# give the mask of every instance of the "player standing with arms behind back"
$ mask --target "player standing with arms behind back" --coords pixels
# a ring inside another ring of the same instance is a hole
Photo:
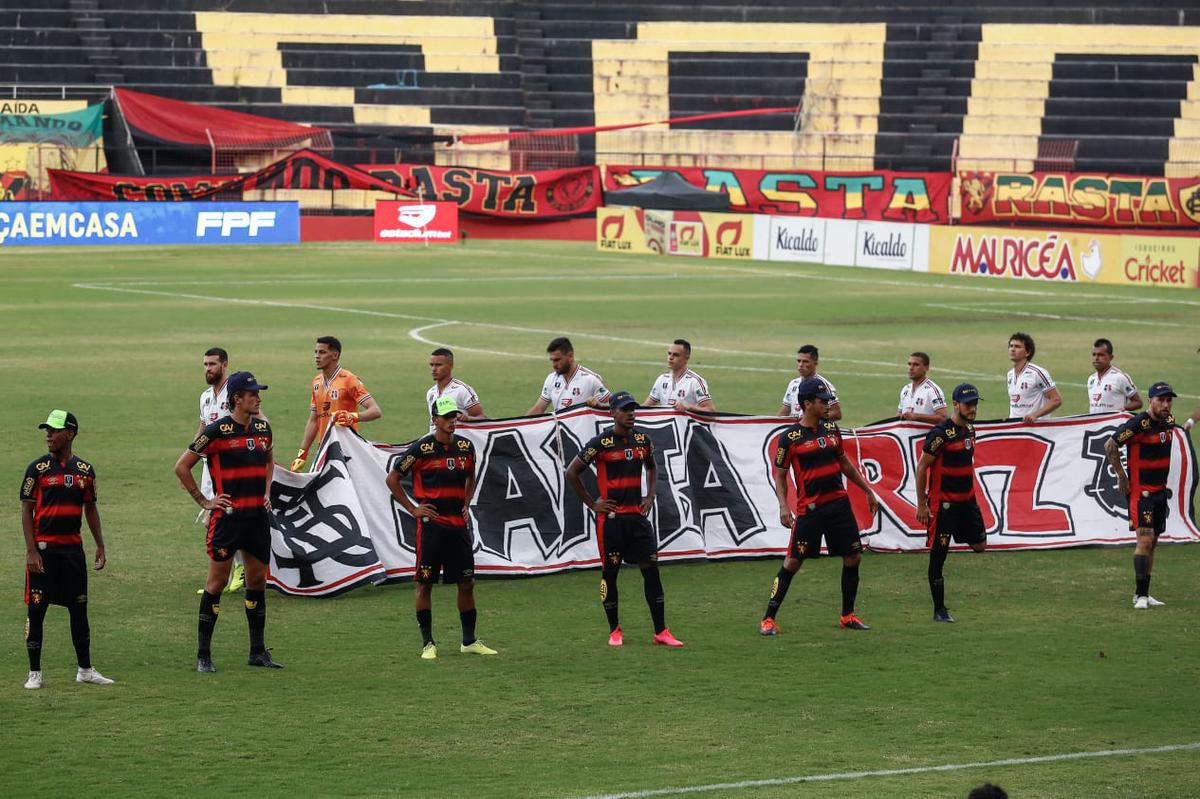
[[[644,406],[650,407],[662,404],[679,410],[712,412],[716,410],[711,398],[706,381],[688,367],[691,355],[691,344],[686,340],[676,338],[668,348],[668,371],[660,375],[653,384]]]
[[[658,566],[657,540],[648,516],[653,507],[656,472],[653,444],[649,436],[634,427],[637,402],[628,392],[621,391],[612,395],[610,409],[614,425],[589,441],[566,469],[566,481],[596,517],[597,540],[602,567],[601,598],[610,628],[609,646],[623,646],[623,635],[619,620],[617,580],[622,562],[637,564],[642,573],[645,598],[649,606],[654,630],[653,644],[680,648],[684,644],[674,637],[665,624],[665,595]],[[580,479],[582,471],[593,464],[596,468],[600,499],[592,499]],[[646,475],[649,492],[642,496],[642,472]]]
[[[1112,364],[1113,352],[1112,342],[1104,337],[1094,341],[1092,352],[1092,362],[1095,372],[1088,377],[1087,385],[1089,404],[1089,413],[1093,414],[1124,411],[1130,413],[1143,407],[1143,402],[1132,379],[1124,372]]]

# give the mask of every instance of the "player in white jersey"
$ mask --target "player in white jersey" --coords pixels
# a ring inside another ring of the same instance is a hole
[[[1025,333],[1017,332],[1010,337],[1008,347],[1010,360],[1014,367],[1007,372],[1007,386],[1010,402],[1010,418],[1019,418],[1027,424],[1051,413],[1062,405],[1062,399],[1048,371],[1031,363],[1036,349],[1032,337]]]
[[[787,386],[778,415],[799,417],[803,415],[803,408],[798,395],[799,386],[808,378],[816,378],[823,381],[829,394],[833,397],[828,404],[827,421],[835,422],[842,419],[842,410],[836,389],[830,381],[816,371],[819,360],[819,349],[809,343],[798,348],[796,362],[799,376],[791,381]]]
[[[208,425],[229,413],[226,387],[228,371],[228,354],[223,348],[215,347],[206,351],[203,358],[204,374],[208,387],[201,393],[199,403],[199,427],[194,439]],[[235,564],[226,590],[236,592],[245,587],[245,572],[240,550],[234,553]],[[202,476],[200,486],[200,491],[206,499],[211,499],[215,493],[206,457],[202,461]],[[202,510],[196,520],[207,523],[208,512]],[[204,594],[203,587],[196,593]]]
[[[948,412],[943,392],[938,385],[927,377],[930,361],[928,354],[918,351],[911,354],[907,362],[909,382],[901,389],[898,407],[898,415],[901,420],[910,420],[936,424],[946,419]]]
[[[669,370],[660,375],[655,381],[643,406],[648,407],[663,404],[680,410],[691,411],[716,411],[705,380],[688,368],[691,354],[691,343],[683,339],[677,339],[668,347],[667,360]]]
[[[1092,364],[1095,371],[1088,379],[1089,414],[1125,411],[1133,412],[1143,407],[1143,402],[1133,381],[1126,373],[1112,365],[1113,351],[1112,342],[1105,338],[1099,338],[1094,342],[1092,350]]]
[[[583,405],[607,408],[610,391],[605,386],[601,377],[575,361],[573,346],[567,337],[559,337],[551,341],[546,350],[553,369],[544,382],[539,398],[525,415],[532,416],[542,415],[548,407],[556,412]]]
[[[448,396],[455,400],[460,412],[460,420],[477,420],[485,418],[485,412],[477,395],[473,388],[464,382],[453,377],[454,355],[449,348],[437,348],[430,355],[429,366],[434,383],[427,392],[425,408],[430,408],[441,396]],[[430,424],[430,432],[435,432],[435,425]]]

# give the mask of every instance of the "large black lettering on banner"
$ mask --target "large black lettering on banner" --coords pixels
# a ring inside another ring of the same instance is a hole
[[[325,468],[303,488],[295,488],[274,480],[271,487],[272,526],[281,536],[286,552],[280,552],[278,546],[273,547],[273,560],[276,567],[298,570],[297,587],[304,588],[320,585],[322,581],[315,574],[315,566],[325,560],[331,560],[348,567],[367,567],[380,562],[368,535],[351,508],[324,500],[319,496],[325,489],[340,481],[345,481],[349,490],[350,477],[347,459],[339,443],[335,442],[327,448]]]
[[[693,424],[688,426],[689,438],[686,446],[688,477],[682,491],[691,499],[695,516],[702,532],[708,524],[719,523],[725,527],[735,543],[740,545],[753,536],[765,531],[766,526],[758,509],[751,500],[743,477],[739,475],[729,454],[707,425]]]

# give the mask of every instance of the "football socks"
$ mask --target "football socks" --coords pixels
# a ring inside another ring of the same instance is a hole
[[[211,659],[211,643],[213,632],[219,616],[220,608],[220,596],[208,593],[207,589],[201,596],[199,611],[198,636],[198,659]]]

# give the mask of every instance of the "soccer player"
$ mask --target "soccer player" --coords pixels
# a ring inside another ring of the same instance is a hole
[[[930,361],[928,354],[918,351],[911,354],[907,362],[909,382],[901,389],[898,407],[898,415],[901,420],[921,421],[931,424],[939,424],[947,418],[947,409],[943,392],[938,385],[927,377]]]
[[[805,558],[819,558],[822,536],[831,554],[841,556],[843,563],[841,579],[842,604],[840,626],[845,629],[862,630],[871,629],[855,614],[862,546],[859,529],[842,479],[843,474],[865,492],[872,517],[878,510],[878,498],[844,452],[841,434],[836,424],[826,418],[835,396],[823,379],[812,377],[798,384],[796,396],[803,411],[800,419],[781,433],[774,459],[773,475],[781,523],[792,530],[791,539],[784,562],[773,582],[767,608],[759,629],[762,636],[776,636],[778,628],[775,618],[793,579]],[[794,474],[797,493],[795,511],[788,507],[788,469]]]
[[[1127,374],[1112,364],[1113,352],[1112,342],[1104,337],[1095,340],[1092,350],[1092,364],[1096,372],[1088,377],[1089,414],[1123,411],[1132,412],[1143,407],[1143,402],[1133,381]]]
[[[432,633],[431,588],[440,579],[457,585],[457,602],[462,630],[461,654],[496,655],[497,651],[485,645],[475,634],[477,615],[474,594],[474,567],[472,539],[467,525],[469,503],[475,487],[475,451],[470,441],[453,433],[461,413],[454,397],[441,396],[432,403],[430,412],[436,431],[416,441],[395,463],[385,480],[392,495],[417,521],[416,588],[415,610],[423,641],[421,659],[437,659],[437,648]],[[413,498],[401,487],[401,478],[412,474]]]
[[[1149,594],[1153,563],[1158,537],[1165,529],[1170,493],[1166,486],[1175,428],[1175,420],[1172,414],[1172,401],[1177,395],[1167,382],[1156,382],[1148,389],[1149,407],[1120,426],[1106,443],[1105,449],[1109,462],[1117,476],[1120,491],[1127,496],[1130,529],[1137,532],[1134,559],[1135,583],[1134,608],[1143,609],[1164,604]],[[1119,449],[1127,446],[1128,474],[1122,464]]]
[[[205,352],[202,360],[205,380],[208,386],[200,395],[199,404],[199,426],[195,435],[199,435],[205,427],[228,413],[228,402],[226,390],[228,363],[228,352],[222,348],[214,347]],[[227,591],[238,592],[245,587],[245,571],[240,552],[234,554],[234,565]],[[202,463],[202,472],[200,484],[201,491],[206,498],[212,498],[214,494],[211,476],[206,458]],[[196,519],[207,524],[208,512],[202,509]],[[198,595],[204,592],[203,587],[197,590]]]
[[[799,386],[807,379],[814,378],[822,381],[831,397],[827,417],[827,421],[836,422],[842,419],[842,409],[833,384],[816,371],[819,360],[819,352],[817,347],[809,343],[800,347],[797,352],[797,365],[798,377],[790,381],[785,392],[778,415],[799,417],[803,415],[803,410],[798,393]]]
[[[607,407],[609,392],[600,376],[575,361],[573,346],[568,337],[559,337],[552,340],[547,347],[552,370],[544,382],[539,398],[529,410],[527,416],[541,415],[548,408],[555,413],[583,403],[591,407]]]
[[[1007,384],[1010,401],[1010,418],[1019,418],[1028,425],[1042,417],[1048,415],[1062,405],[1062,399],[1050,374],[1044,369],[1031,363],[1035,353],[1034,339],[1026,333],[1018,332],[1011,335],[1008,344],[1009,358],[1013,365],[1007,374]]]
[[[214,673],[210,642],[220,611],[220,596],[228,581],[233,552],[242,551],[246,574],[245,609],[249,630],[250,648],[247,665],[270,668],[283,668],[273,660],[264,643],[266,615],[265,584],[271,549],[269,506],[269,494],[274,463],[271,426],[265,419],[257,418],[261,404],[260,392],[268,389],[245,370],[231,375],[226,384],[230,412],[205,427],[178,459],[174,469],[179,482],[200,507],[210,511],[206,549],[210,560],[206,584],[199,606],[197,672]],[[206,499],[192,477],[192,469],[202,458],[207,456],[216,494]]]
[[[106,685],[115,682],[96,671],[90,660],[90,627],[88,617],[86,556],[82,545],[81,522],[85,517],[95,543],[94,570],[102,570],[107,562],[96,499],[96,474],[92,465],[73,454],[73,442],[79,431],[76,415],[56,408],[38,428],[45,430],[48,453],[30,463],[26,470],[20,490],[22,525],[26,548],[26,581],[25,602],[27,606],[26,645],[30,669],[24,688],[40,689],[44,686],[41,662],[44,621],[50,603],[65,606],[69,612],[71,636],[77,660],[76,682]]]
[[[648,604],[654,629],[653,644],[681,648],[684,644],[672,635],[665,622],[665,597],[659,569],[656,535],[647,516],[653,507],[656,472],[653,444],[649,436],[634,427],[637,404],[631,393],[621,391],[612,395],[610,407],[614,425],[590,440],[568,466],[565,479],[587,507],[595,513],[597,538],[602,565],[601,598],[610,628],[609,646],[623,646],[623,636],[619,620],[617,580],[622,561],[638,565],[643,578],[645,598]],[[583,485],[580,475],[585,468],[595,465],[600,497],[594,500]],[[643,471],[650,490],[643,497],[642,486]]]
[[[440,396],[448,396],[455,400],[461,414],[460,419],[476,420],[485,418],[485,412],[477,395],[473,388],[464,382],[453,377],[454,355],[449,348],[437,348],[431,353],[429,365],[434,384],[427,392],[425,407],[430,409]],[[431,424],[429,432],[434,433],[436,427]]]
[[[668,371],[660,375],[655,381],[643,406],[652,406],[665,404],[677,409],[688,411],[716,411],[705,380],[687,367],[691,356],[691,345],[687,340],[677,339],[668,347],[667,358]]]
[[[330,423],[356,430],[359,423],[379,419],[382,414],[381,409],[361,380],[354,374],[340,366],[342,344],[335,336],[322,336],[315,341],[314,360],[319,373],[312,380],[310,413],[299,452],[291,465],[291,471],[301,471],[307,459],[310,446],[315,442],[320,443]]]
[[[976,386],[964,382],[955,388],[952,395],[953,415],[937,424],[927,433],[916,473],[917,520],[929,529],[928,545],[930,549],[928,578],[934,609],[934,621],[954,623],[954,619],[946,608],[943,569],[949,550],[951,536],[956,543],[967,544],[977,553],[986,549],[986,533],[974,491],[974,466],[975,432],[973,424],[980,398]]]

